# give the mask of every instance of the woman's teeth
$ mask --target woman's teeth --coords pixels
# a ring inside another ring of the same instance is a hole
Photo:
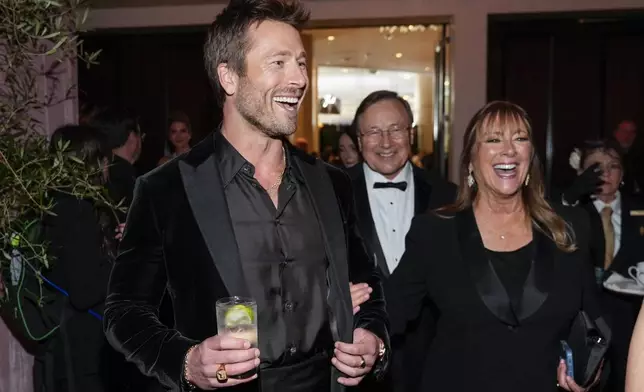
[[[513,170],[515,169],[517,165],[515,164],[496,164],[498,165],[494,165],[494,169],[499,170],[504,170],[506,171]]]

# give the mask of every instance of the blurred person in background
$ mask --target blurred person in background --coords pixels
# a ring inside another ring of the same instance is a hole
[[[108,211],[88,200],[62,192],[53,195],[54,200],[53,215],[47,217],[44,222],[45,230],[51,251],[56,260],[48,277],[66,290],[69,295],[63,313],[61,327],[48,348],[53,356],[54,386],[45,390],[59,392],[100,392],[109,390],[109,379],[115,375],[109,373],[109,348],[103,332],[101,320],[89,313],[90,309],[102,316],[109,276],[116,251],[111,215],[112,211]],[[91,127],[70,125],[55,130],[51,140],[52,150],[59,142],[70,143],[66,153],[83,161],[88,168],[97,174],[89,180],[97,185],[106,184],[108,176],[107,167],[111,153],[107,147],[105,134]]]
[[[636,125],[633,121],[625,120],[618,124],[612,135],[618,143],[621,149],[620,153],[623,155],[623,181],[622,192],[630,195],[634,195],[641,199],[644,198],[644,166],[643,147],[640,138],[638,138],[638,130]]]
[[[350,133],[345,131],[346,132],[342,132],[338,140],[338,149],[341,166],[347,169],[353,167],[361,161],[361,157],[357,147],[357,140]]]
[[[644,259],[644,234],[641,229],[644,225],[644,217],[634,216],[631,211],[644,210],[644,203],[630,194],[623,191],[624,170],[620,145],[613,139],[586,142],[581,148],[580,167],[577,178],[564,194],[564,203],[577,205],[586,210],[590,219],[591,243],[591,258],[595,271],[595,276],[601,291],[600,298],[612,331],[612,341],[607,357],[608,361],[605,373],[606,383],[603,390],[607,392],[621,392],[625,389],[626,363],[630,341],[641,302],[640,297],[614,292],[604,288],[602,284],[614,272],[629,278],[628,269]]]
[[[105,135],[107,147],[112,152],[108,154],[109,164],[108,169],[109,173],[107,186],[111,198],[116,202],[122,202],[124,207],[128,208],[132,200],[137,172],[134,165],[140,157],[145,136],[141,131],[138,119],[127,110],[121,109],[108,108],[93,116],[90,124]],[[118,212],[118,223],[125,223],[126,212]]]
[[[190,150],[193,134],[190,121],[188,117],[185,113],[178,111],[172,113],[168,121],[169,125],[168,126],[165,156],[161,158],[158,164],[159,166],[173,158]]]

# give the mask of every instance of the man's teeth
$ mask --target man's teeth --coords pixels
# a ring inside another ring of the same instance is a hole
[[[494,165],[495,170],[496,169],[505,170],[511,170],[515,169],[517,165],[515,164],[496,164],[498,165]]]
[[[299,98],[293,97],[274,97],[273,100],[277,102],[284,103],[293,104],[297,104],[299,100]]]

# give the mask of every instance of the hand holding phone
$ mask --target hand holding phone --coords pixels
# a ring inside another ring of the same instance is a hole
[[[574,380],[574,370],[573,353],[567,342],[561,339],[560,344],[561,342],[562,353],[561,358],[565,361],[566,367],[567,376],[568,376]]]

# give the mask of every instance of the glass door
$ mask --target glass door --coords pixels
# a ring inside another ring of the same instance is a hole
[[[441,30],[441,37],[434,49],[434,122],[433,120],[434,127],[433,131],[434,135],[434,166],[441,177],[448,179],[449,155],[449,148],[451,123],[450,118],[452,105],[451,90],[450,41],[449,30],[449,25],[443,24]]]

